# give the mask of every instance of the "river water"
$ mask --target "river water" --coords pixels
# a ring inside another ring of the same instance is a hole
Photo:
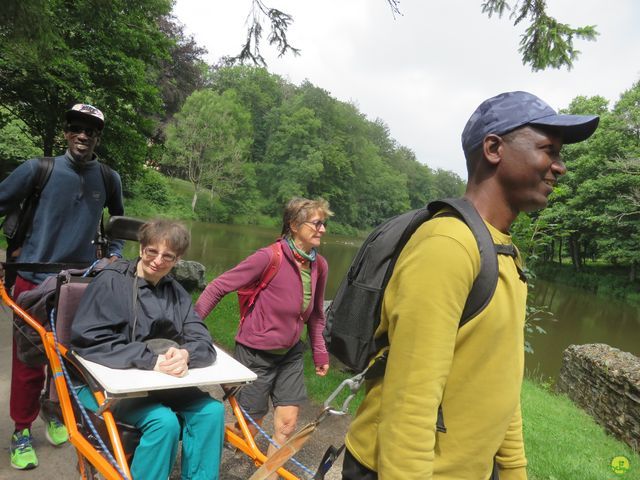
[[[540,324],[547,334],[534,334],[529,339],[535,353],[526,355],[526,368],[544,378],[556,378],[560,369],[563,350],[571,344],[604,343],[640,356],[640,307],[628,305],[622,302],[600,297],[581,290],[537,279],[531,297],[535,305],[544,307],[552,313],[552,319],[544,319]],[[261,227],[212,224],[193,222],[190,226],[193,242],[184,259],[199,261],[207,267],[207,277],[219,274],[232,267],[257,249],[270,243],[278,237],[279,230]],[[326,234],[319,252],[328,259],[329,273],[326,295],[327,300],[332,298],[361,243],[362,239]],[[136,255],[137,244],[128,244],[125,251],[125,257],[130,258]]]

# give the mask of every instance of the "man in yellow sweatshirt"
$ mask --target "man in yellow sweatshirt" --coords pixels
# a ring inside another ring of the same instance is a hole
[[[499,276],[495,293],[486,308],[462,327],[458,328],[463,308],[474,281],[480,270],[480,256],[475,238],[464,222],[450,215],[434,218],[418,228],[402,251],[384,295],[380,324],[375,336],[387,333],[390,346],[385,376],[368,382],[366,396],[347,433],[343,480],[490,480],[523,480],[527,478],[520,408],[520,394],[524,365],[524,324],[527,287],[519,257],[498,255]],[[596,116],[559,115],[541,99],[527,92],[507,92],[485,100],[470,117],[462,134],[462,145],[467,162],[468,182],[465,196],[475,207],[485,222],[496,244],[511,245],[510,226],[520,212],[529,212],[544,208],[558,178],[567,171],[559,155],[563,144],[586,140],[595,130],[600,119]],[[439,405],[442,409],[446,433],[436,430]]]

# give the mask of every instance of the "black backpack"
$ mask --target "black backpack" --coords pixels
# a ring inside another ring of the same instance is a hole
[[[484,222],[471,202],[464,198],[437,200],[423,208],[404,213],[388,220],[374,229],[359,249],[327,312],[324,336],[329,352],[347,367],[356,372],[362,372],[376,353],[389,344],[386,334],[374,339],[374,334],[380,322],[382,299],[396,262],[403,248],[416,229],[444,208],[448,207],[456,213],[443,213],[438,216],[455,216],[465,222],[473,233],[478,245],[481,261],[481,268],[465,304],[459,325],[463,325],[482,311],[489,303],[496,289],[498,277],[497,253],[516,257],[516,249],[510,245],[495,245]],[[367,373],[367,378],[374,378],[384,373],[384,362],[375,362],[381,364]]]
[[[25,199],[18,208],[7,213],[2,225],[2,229],[7,241],[8,246],[7,251],[7,259],[10,259],[11,253],[19,248],[23,243],[33,219],[39,201],[40,195],[50,176],[53,169],[54,161],[52,157],[43,157],[38,159],[38,168],[33,182],[31,186],[31,190]]]

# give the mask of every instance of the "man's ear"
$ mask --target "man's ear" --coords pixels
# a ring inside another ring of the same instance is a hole
[[[100,145],[101,141],[101,134],[97,136],[96,145],[96,147]]]
[[[504,142],[500,136],[494,134],[490,134],[484,137],[482,147],[484,156],[489,163],[495,166],[500,162],[502,153],[501,148]]]

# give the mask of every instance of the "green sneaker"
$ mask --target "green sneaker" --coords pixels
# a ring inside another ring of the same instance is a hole
[[[32,469],[38,466],[38,459],[32,445],[32,437],[29,429],[25,429],[21,432],[17,431],[13,434],[11,441],[11,446],[10,450],[11,454],[11,465],[13,468],[23,470]]]
[[[58,446],[68,441],[68,433],[66,427],[59,420],[54,418],[48,421],[46,428],[45,435],[48,441],[54,446]]]

